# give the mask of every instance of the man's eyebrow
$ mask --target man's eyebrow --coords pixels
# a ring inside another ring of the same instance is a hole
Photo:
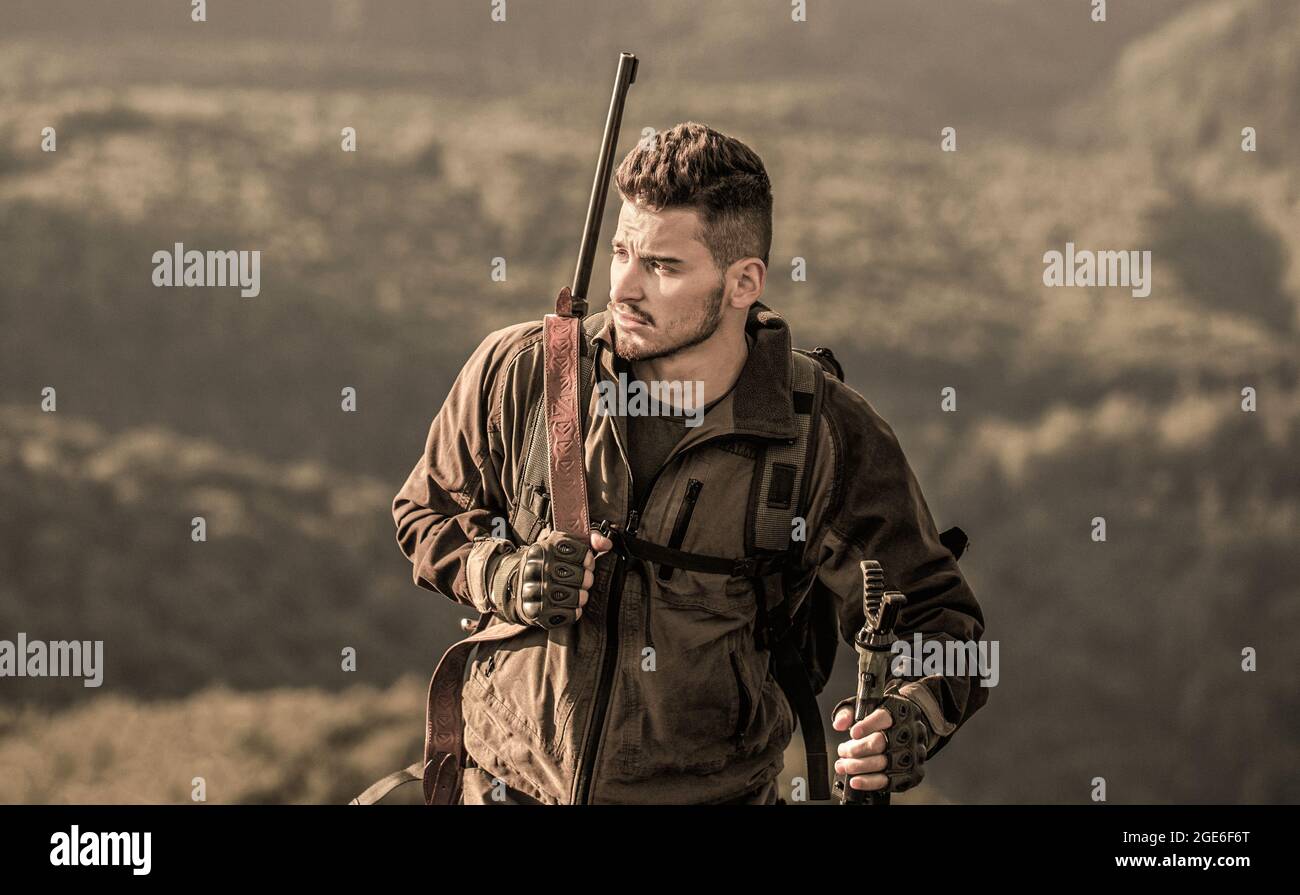
[[[658,262],[670,264],[680,264],[684,263],[682,259],[670,256],[649,254],[640,255],[642,261],[649,262]],[[618,247],[623,245],[623,241],[619,237],[614,237],[611,241],[611,247]]]

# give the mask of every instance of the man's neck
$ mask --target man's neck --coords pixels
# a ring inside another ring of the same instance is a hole
[[[711,337],[697,345],[666,357],[632,363],[632,372],[636,378],[643,381],[676,382],[703,382],[703,401],[706,406],[729,392],[738,379],[748,357],[749,345],[744,329],[745,315],[741,314],[724,320]]]

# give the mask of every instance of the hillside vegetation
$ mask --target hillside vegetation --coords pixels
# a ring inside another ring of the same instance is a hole
[[[1288,636],[1300,626],[1298,306],[1300,302],[1300,5],[1286,0],[1113,4],[1107,25],[1088,23],[1086,5],[1028,2],[815,4],[806,30],[789,23],[789,3],[510,3],[512,26],[493,29],[474,4],[383,3],[357,21],[346,4],[227,2],[202,32],[155,4],[92,6],[53,0],[12,5],[0,47],[0,635],[105,640],[105,686],[33,679],[0,683],[0,801],[188,801],[191,777],[206,776],[212,801],[336,801],[416,756],[422,720],[422,683],[464,612],[415,584],[393,541],[389,502],[416,459],[453,375],[488,330],[541,315],[571,273],[614,57],[626,47],[644,57],[619,152],[648,128],[696,119],[748,141],[763,157],[773,178],[777,218],[766,302],[789,317],[798,344],[831,346],[860,390],[897,431],[940,527],[960,523],[974,543],[962,565],[1001,647],[1001,680],[986,706],[933,764],[922,799],[1083,803],[1100,775],[1113,802],[1299,801],[1300,727]],[[262,295],[153,287],[151,255],[174,245],[262,251]],[[1151,249],[1155,286],[1146,300],[1119,289],[1045,289],[1042,255],[1069,242],[1088,249]],[[852,654],[845,648],[823,704],[851,692]],[[590,293],[598,309],[609,282],[601,253]],[[938,152],[939,129],[958,127],[959,152]],[[342,127],[356,127],[359,152],[338,151]],[[958,413],[940,413],[940,389],[957,388]],[[38,151],[44,126],[58,129],[58,152]],[[1259,152],[1240,151],[1244,126],[1258,129]],[[57,388],[57,413],[38,410],[44,387]],[[202,515],[209,541],[191,542],[190,519]],[[1089,539],[1094,516],[1107,518],[1107,542]],[[340,410],[343,388],[357,389],[357,413]],[[1244,387],[1257,390],[1258,412],[1241,412]],[[1244,648],[1258,651],[1259,671],[1240,670]],[[806,260],[808,282],[791,282],[792,259]],[[339,668],[346,646],[357,648],[357,672]],[[489,278],[495,257],[508,260],[504,283]]]

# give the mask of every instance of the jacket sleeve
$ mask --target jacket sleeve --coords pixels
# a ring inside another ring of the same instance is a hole
[[[463,367],[430,427],[423,452],[392,503],[397,542],[403,554],[412,562],[414,583],[483,612],[490,610],[486,574],[489,559],[510,545],[509,540],[493,538],[494,520],[507,518],[507,499],[500,480],[499,395],[497,384],[507,363],[501,331],[488,336]]]
[[[952,553],[942,544],[919,485],[892,429],[858,393],[837,383],[829,383],[823,417],[828,422],[830,459],[818,464],[829,497],[824,523],[817,527],[812,555],[819,561],[815,585],[830,592],[837,605],[841,638],[850,645],[864,621],[860,562],[871,559],[882,563],[887,589],[900,591],[908,598],[896,629],[899,638],[911,641],[915,632],[921,633],[924,642],[953,640],[975,644],[984,630],[983,614]],[[910,698],[921,710],[935,736],[927,752],[932,756],[987,699],[987,688],[979,684],[978,669],[967,666],[968,675],[937,675],[891,678],[885,690]]]

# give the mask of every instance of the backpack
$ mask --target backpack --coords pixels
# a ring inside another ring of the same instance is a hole
[[[792,394],[798,434],[794,441],[765,444],[754,461],[759,465],[750,493],[745,537],[746,555],[740,559],[693,554],[626,536],[615,539],[617,548],[638,559],[663,566],[752,578],[756,596],[755,642],[758,650],[770,650],[773,675],[798,719],[805,743],[810,800],[830,799],[825,733],[817,699],[829,680],[841,640],[836,604],[813,589],[791,614],[797,583],[792,574],[801,567],[805,542],[793,540],[795,517],[806,517],[808,496],[805,489],[813,466],[826,376],[843,381],[843,369],[829,349],[819,347],[809,350],[791,349]],[[532,409],[525,440],[528,447],[516,492],[518,500],[509,517],[510,525],[525,543],[531,543],[549,522],[549,469],[542,401]],[[595,316],[583,321],[588,347],[579,359],[583,398],[579,403],[585,414],[594,382],[594,340],[601,327],[601,317]],[[959,558],[969,543],[964,532],[955,526],[940,534],[941,543]]]

